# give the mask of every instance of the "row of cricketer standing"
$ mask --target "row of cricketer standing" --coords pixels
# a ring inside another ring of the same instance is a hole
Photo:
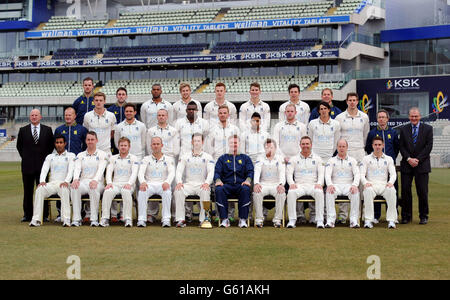
[[[225,99],[226,87],[222,82],[215,86],[215,99],[207,104],[202,112],[201,103],[192,99],[190,86],[185,83],[180,85],[181,99],[172,105],[161,97],[162,87],[155,83],[151,89],[152,99],[143,103],[140,110],[140,121],[136,119],[136,105],[126,102],[127,92],[124,87],[116,91],[117,103],[105,109],[106,96],[102,93],[92,94],[94,86],[91,77],[83,80],[84,94],[65,110],[65,124],[55,129],[55,135],[67,150],[59,149],[55,141],[56,152],[48,156],[41,173],[41,183],[50,171],[50,180],[69,182],[73,179],[70,189],[73,212],[71,224],[68,192],[60,193],[62,202],[61,219],[64,226],[81,226],[81,195],[89,194],[91,202],[86,208],[86,220],[90,219],[92,226],[109,226],[109,220],[117,220],[119,207],[112,199],[118,194],[122,194],[124,204],[121,218],[127,227],[132,226],[131,211],[133,190],[138,188],[138,227],[145,227],[147,222],[153,223],[159,211],[159,204],[154,202],[146,203],[149,197],[158,193],[162,198],[162,227],[170,227],[172,191],[175,199],[175,220],[177,228],[186,226],[186,218],[192,218],[192,207],[184,203],[187,195],[199,195],[201,202],[200,222],[204,221],[203,201],[209,201],[211,187],[215,186],[215,199],[222,227],[229,227],[235,205],[229,206],[227,198],[234,197],[239,199],[239,227],[247,227],[252,187],[256,226],[261,227],[268,210],[262,206],[263,196],[271,195],[275,197],[276,212],[273,221],[275,227],[281,227],[282,211],[287,197],[289,223],[286,227],[291,228],[306,221],[302,203],[295,202],[300,196],[310,195],[316,200],[310,207],[310,221],[319,228],[334,227],[335,223],[346,223],[350,206],[350,227],[359,228],[360,197],[364,196],[365,228],[372,228],[381,216],[381,206],[374,208],[373,199],[380,194],[386,199],[388,228],[395,228],[397,221],[397,207],[395,159],[400,149],[397,132],[386,125],[390,115],[385,111],[379,111],[377,115],[378,127],[369,132],[369,120],[367,115],[358,109],[358,95],[352,92],[347,95],[347,109],[343,112],[332,104],[332,89],[323,89],[321,103],[311,111],[308,104],[300,100],[300,88],[294,83],[288,87],[290,100],[279,107],[279,120],[270,135],[270,109],[268,104],[260,100],[261,88],[257,82],[250,85],[250,100],[240,106],[239,119],[235,105]],[[46,191],[40,186],[36,193],[31,226],[39,226],[42,215],[43,199],[56,191]],[[338,195],[348,196],[350,203],[340,203],[337,218],[334,203]],[[100,196],[103,191],[101,221],[97,218]],[[120,154],[110,156],[112,141]],[[58,178],[57,173],[62,170],[61,163],[67,167]],[[103,183],[106,168],[106,187]]]

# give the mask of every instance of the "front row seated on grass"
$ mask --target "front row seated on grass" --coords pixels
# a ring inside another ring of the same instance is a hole
[[[134,190],[138,186],[138,227],[145,227],[147,219],[146,211],[149,197],[158,193],[162,199],[162,227],[170,227],[172,195],[171,185],[174,178],[177,183],[174,190],[176,227],[185,227],[185,202],[187,196],[195,195],[200,197],[200,222],[208,221],[204,208],[204,201],[209,203],[211,184],[215,183],[215,196],[222,227],[229,227],[228,211],[228,198],[233,197],[238,198],[239,214],[239,227],[246,228],[249,215],[251,186],[254,178],[253,199],[255,211],[255,226],[262,228],[264,219],[262,205],[264,197],[268,195],[275,197],[276,209],[273,221],[274,227],[280,227],[285,203],[287,203],[289,221],[286,228],[295,228],[297,199],[306,195],[314,198],[317,228],[333,228],[336,218],[335,201],[338,196],[344,195],[350,199],[350,228],[359,228],[361,190],[364,197],[364,228],[373,228],[374,215],[373,203],[376,196],[380,195],[386,199],[388,228],[395,228],[397,220],[396,193],[393,184],[397,178],[393,159],[383,153],[384,141],[380,136],[372,140],[373,153],[364,157],[360,165],[347,154],[348,144],[342,137],[337,143],[338,154],[325,163],[312,152],[312,142],[308,136],[303,136],[300,141],[301,152],[286,164],[279,155],[275,140],[268,138],[264,144],[265,154],[257,159],[254,166],[249,156],[238,152],[240,140],[236,134],[228,138],[229,154],[221,155],[215,164],[211,155],[203,151],[203,136],[197,133],[192,136],[193,151],[180,156],[177,169],[172,158],[164,155],[161,151],[163,146],[162,139],[156,136],[151,139],[152,154],[140,161],[135,155],[130,154],[130,140],[124,137],[119,140],[119,154],[111,156],[96,148],[97,137],[95,132],[89,132],[86,138],[87,150],[76,155],[65,150],[65,138],[59,135],[55,137],[55,152],[47,156],[42,169],[39,184],[35,194],[34,213],[30,226],[41,226],[44,199],[56,193],[61,197],[63,226],[81,226],[81,195],[89,195],[91,210],[91,226],[108,226],[112,199],[120,193],[124,204],[124,221],[126,227],[132,227],[132,202]],[[98,223],[98,212],[100,196],[103,191],[101,219]],[[70,197],[73,208],[71,224]],[[49,183],[44,182],[50,170]],[[287,181],[289,189],[286,196],[285,185]],[[103,183],[106,168],[106,187]],[[135,182],[138,178],[140,185]]]

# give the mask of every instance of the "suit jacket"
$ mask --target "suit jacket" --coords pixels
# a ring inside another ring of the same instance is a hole
[[[400,152],[402,156],[401,167],[401,172],[412,173],[415,168],[417,172],[422,173],[427,173],[431,172],[430,155],[432,149],[433,143],[433,127],[422,122],[420,122],[419,131],[415,147],[413,144],[412,135],[412,125],[410,124],[404,125],[400,130]],[[419,163],[417,167],[412,168],[406,160],[410,157],[419,159]]]
[[[48,154],[52,153],[54,146],[53,134],[51,128],[40,123],[40,129],[39,140],[37,144],[34,143],[34,140],[32,135],[31,124],[28,125],[21,127],[18,134],[17,143],[17,149],[22,159],[21,166],[23,174],[32,174],[40,172],[45,159]]]

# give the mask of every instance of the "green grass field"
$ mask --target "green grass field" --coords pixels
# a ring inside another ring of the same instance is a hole
[[[387,223],[383,222],[371,230],[337,227],[333,229],[318,230],[308,225],[290,229],[276,229],[268,225],[262,229],[252,228],[240,229],[235,226],[225,229],[202,230],[195,226],[183,228],[161,228],[159,224],[145,228],[114,226],[107,228],[92,228],[85,226],[78,228],[64,228],[54,223],[45,223],[41,228],[31,228],[20,220],[22,216],[22,184],[19,163],[0,163],[0,191],[2,208],[0,212],[0,264],[1,268],[0,279],[66,279],[66,270],[71,265],[65,262],[69,255],[78,255],[81,261],[81,279],[217,279],[222,280],[241,279],[367,279],[368,255],[378,255],[381,262],[381,279],[450,279],[450,203],[449,199],[450,185],[448,178],[450,169],[434,169],[430,179],[430,223],[424,226],[418,224],[417,199],[414,199],[414,224],[398,225],[397,230],[387,230]]]

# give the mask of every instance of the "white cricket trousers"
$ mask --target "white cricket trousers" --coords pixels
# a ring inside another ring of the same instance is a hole
[[[281,192],[281,194],[277,192],[277,188],[278,184],[263,184],[262,188],[260,193],[253,192],[253,202],[255,213],[255,222],[263,222],[264,218],[263,213],[263,201],[264,197],[269,195],[275,197],[275,214],[273,220],[273,222],[282,220],[283,210],[286,199],[286,194]]]
[[[111,207],[113,200],[116,195],[121,194],[122,198],[123,206],[123,214],[122,214],[125,222],[127,220],[132,221],[132,209],[133,201],[132,197],[134,190],[134,185],[131,186],[131,189],[126,189],[122,187],[128,183],[113,183],[113,187],[108,189],[104,190],[102,202],[102,219],[110,219],[111,211]]]
[[[162,183],[151,183],[147,182],[147,190],[143,191],[139,190],[138,195],[138,221],[147,222],[147,214],[148,198],[151,196],[156,194],[162,196],[162,222],[169,221],[171,217],[171,213],[170,209],[171,207],[171,203],[172,193],[170,187],[168,190],[164,191],[162,187]]]
[[[386,220],[394,222],[397,221],[397,215],[398,217],[396,206],[396,191],[394,187],[388,187],[384,184],[372,184],[372,186],[365,188],[363,192],[364,198],[364,217],[366,221],[373,221],[374,217],[374,198],[378,195],[380,195],[386,200],[387,204]]]
[[[99,182],[96,189],[90,189],[89,184],[93,179],[84,179],[80,180],[80,184],[78,189],[71,188],[71,199],[73,208],[73,212],[72,221],[81,221],[81,199],[82,195],[89,194],[90,204],[90,221],[93,222],[93,221],[98,222],[98,215],[100,196],[103,191],[104,187],[103,182]]]
[[[180,221],[185,220],[186,211],[185,200],[187,196],[192,195],[196,195],[200,197],[200,206],[199,222],[203,222],[205,218],[205,211],[203,206],[203,202],[210,202],[210,190],[206,191],[200,188],[202,184],[183,184],[183,188],[179,190],[175,190],[174,194],[175,202],[175,220],[176,222]]]
[[[308,195],[313,197],[315,201],[316,220],[323,220],[324,215],[324,196],[322,188],[318,189],[315,188],[315,184],[297,184],[297,189],[289,189],[287,196],[288,216],[289,220],[293,221],[297,219],[297,214],[296,207],[297,199],[303,196]]]
[[[351,194],[350,189],[352,185],[350,184],[334,184],[336,191],[332,194],[327,192],[326,195],[327,217],[327,222],[335,222],[336,218],[336,214],[335,201],[338,196],[347,196],[350,201],[350,222],[359,224],[360,206],[360,197],[359,190],[356,194]]]
[[[64,182],[52,182],[45,185],[46,186],[41,186],[36,189],[33,210],[33,214],[32,221],[38,221],[42,223],[44,199],[54,194],[58,194],[61,200],[61,214],[63,222],[70,223],[71,212],[70,205],[70,192],[69,188],[61,188],[60,184]]]

